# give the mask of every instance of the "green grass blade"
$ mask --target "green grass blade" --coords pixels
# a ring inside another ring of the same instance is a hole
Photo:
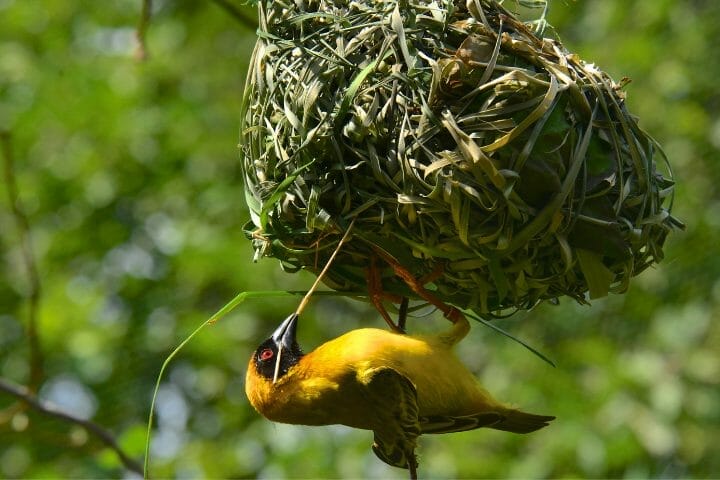
[[[472,313],[465,312],[466,315],[512,340],[516,342],[547,363],[551,366],[555,368],[557,365],[544,354],[524,341],[512,335],[512,334]]]

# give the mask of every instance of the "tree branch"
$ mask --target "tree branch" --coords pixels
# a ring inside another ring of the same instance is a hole
[[[103,427],[93,422],[75,416],[63,411],[50,403],[41,401],[27,388],[13,383],[5,379],[0,378],[0,390],[19,399],[33,409],[48,416],[60,419],[80,426],[92,433],[107,446],[115,452],[125,468],[141,475],[143,474],[143,469],[141,465],[122,450],[115,439],[112,433]]]
[[[152,17],[152,0],[143,0],[141,13],[135,33],[137,44],[135,52],[135,58],[140,61],[146,60],[149,56],[146,43],[146,33]],[[258,25],[256,20],[247,16],[237,7],[227,0],[210,0],[217,5],[242,25],[249,29],[255,30]]]
[[[11,142],[11,134],[6,131],[0,131],[0,146],[4,160],[4,175],[9,205],[19,233],[22,256],[29,284],[29,289],[27,293],[28,303],[27,333],[30,350],[30,372],[29,387],[30,391],[36,391],[43,377],[43,356],[37,326],[37,319],[41,294],[41,284],[33,251],[29,222],[23,210],[19,196],[14,168],[14,159]]]
[[[241,24],[246,27],[252,30],[256,30],[258,26],[257,21],[254,19],[249,18],[243,14],[241,10],[227,0],[212,0],[214,3],[224,10]]]
[[[145,61],[148,57],[148,52],[146,46],[146,33],[151,19],[152,11],[152,0],[143,0],[143,3],[140,18],[137,25],[135,34],[137,42],[137,47],[135,51],[135,58],[139,61]]]

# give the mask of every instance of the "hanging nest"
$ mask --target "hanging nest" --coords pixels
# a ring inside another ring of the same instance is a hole
[[[526,24],[496,1],[390,0],[264,0],[259,2],[260,28],[244,94],[241,143],[247,200],[252,218],[245,230],[259,256],[277,257],[286,269],[320,271],[353,218],[353,238],[343,247],[324,280],[335,290],[366,292],[366,268],[379,251],[390,255],[417,278],[431,278],[427,288],[443,301],[488,317],[533,307],[538,301],[568,296],[580,301],[627,290],[629,279],[663,257],[662,247],[668,232],[683,225],[670,214],[673,183],[663,151],[626,110],[623,88],[597,67],[568,52],[557,39],[541,38],[543,18]],[[382,281],[385,292],[416,298],[405,283],[385,268]]]

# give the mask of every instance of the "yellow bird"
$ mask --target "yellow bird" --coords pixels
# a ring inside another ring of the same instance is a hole
[[[528,433],[546,426],[556,417],[530,414],[508,407],[493,398],[454,354],[452,348],[469,332],[468,320],[462,315],[455,315],[455,324],[447,331],[437,335],[411,335],[370,328],[353,330],[320,346],[310,353],[304,354],[296,341],[298,314],[292,314],[282,322],[270,338],[261,344],[250,359],[246,379],[246,393],[252,405],[260,414],[273,421],[290,424],[311,425],[340,424],[374,431],[373,452],[388,465],[409,469],[411,478],[416,478],[417,464],[415,453],[417,438],[420,434],[457,432],[483,427],[518,433]]]

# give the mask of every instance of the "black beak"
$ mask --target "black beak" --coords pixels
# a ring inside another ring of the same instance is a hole
[[[293,350],[293,345],[296,345],[296,333],[298,317],[298,313],[293,313],[285,319],[277,329],[272,334],[271,338],[278,347],[282,346],[282,350],[289,351]]]

